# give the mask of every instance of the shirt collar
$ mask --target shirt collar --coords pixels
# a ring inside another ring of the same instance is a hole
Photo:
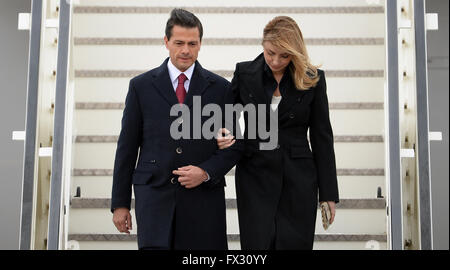
[[[184,73],[188,79],[189,80],[191,80],[195,66],[195,62],[184,72],[182,72],[177,68],[174,66],[170,58],[167,65],[170,78],[172,82],[172,83],[176,81],[181,73]]]

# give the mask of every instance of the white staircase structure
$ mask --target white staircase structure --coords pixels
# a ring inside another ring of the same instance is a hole
[[[377,188],[385,189],[384,164],[384,112],[383,108],[385,55],[384,38],[384,9],[382,5],[368,5],[361,1],[336,1],[315,1],[313,9],[310,1],[282,1],[274,8],[275,1],[194,1],[187,8],[184,1],[163,1],[163,7],[155,6],[155,1],[132,1],[86,0],[75,6],[73,21],[75,83],[75,96],[76,106],[74,126],[76,137],[74,148],[74,172],[72,180],[73,196],[78,186],[81,190],[81,197],[73,198],[69,216],[69,240],[78,240],[81,249],[127,248],[136,249],[136,235],[119,235],[112,222],[109,207],[111,193],[113,165],[123,106],[130,78],[160,65],[169,54],[163,44],[165,24],[171,9],[180,5],[194,12],[202,22],[204,29],[204,39],[198,59],[204,67],[217,73],[230,80],[236,63],[253,59],[262,51],[261,41],[262,31],[266,23],[279,14],[287,14],[297,21],[307,41],[311,59],[326,70],[329,100],[331,105],[330,115],[336,138],[336,154],[341,202],[338,206],[336,223],[325,233],[318,218],[314,249],[364,249],[367,241],[373,240],[380,241],[380,248],[386,248],[386,212],[384,199],[377,199]],[[226,176],[227,220],[230,249],[239,249],[239,233],[233,170]]]
[[[62,186],[64,212],[60,220],[60,249],[137,249],[135,216],[132,208],[133,228],[131,235],[119,234],[112,222],[112,215],[109,209],[112,184],[112,174],[116,147],[129,79],[160,65],[169,54],[163,44],[165,24],[173,7],[182,7],[196,13],[205,28],[199,59],[202,66],[230,80],[237,62],[254,59],[262,50],[261,41],[263,28],[268,21],[278,15],[288,15],[296,20],[303,32],[313,64],[321,64],[326,73],[331,122],[335,138],[335,148],[338,176],[338,184],[341,201],[338,205],[335,223],[326,231],[322,228],[320,214],[318,210],[314,249],[390,249],[389,236],[390,231],[388,206],[389,183],[386,171],[387,158],[386,87],[386,1],[355,0],[302,0],[192,1],[186,6],[187,1],[175,0],[162,1],[140,0],[72,0],[71,11],[69,78],[70,90],[67,97],[69,111],[65,125],[67,138],[65,175]],[[239,232],[233,169],[226,175],[227,230],[230,249],[240,250]]]

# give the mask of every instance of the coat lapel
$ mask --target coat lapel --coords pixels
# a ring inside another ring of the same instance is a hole
[[[168,57],[158,69],[153,76],[154,76],[153,84],[159,92],[169,104],[170,105],[172,106],[178,103],[178,100],[174,90],[173,91],[173,86],[170,78],[167,66],[167,63],[169,59]]]
[[[167,58],[154,74],[154,78],[153,83],[156,88],[159,92],[169,104],[171,106],[178,104],[178,100],[171,81],[168,70],[167,65],[169,58]],[[185,98],[184,102],[188,107],[192,107],[193,101],[193,96],[198,96],[202,94],[210,84],[211,80],[208,75],[205,74],[204,70],[198,61],[196,61],[195,68],[191,80],[187,94]]]
[[[268,105],[271,102],[266,95],[263,83],[263,73],[264,61],[263,54],[260,54],[252,63],[245,72],[249,78],[242,81],[246,82],[246,87],[249,92],[250,99],[252,99],[254,104],[264,104]]]
[[[289,83],[289,87],[287,87],[286,91],[283,91],[286,93],[282,93],[282,98],[278,108],[279,113],[278,111],[279,117],[280,117],[285,113],[289,111],[294,104],[296,104],[300,103],[303,97],[306,93],[306,92],[311,90],[297,90],[295,87],[293,82]]]
[[[185,104],[190,108],[192,108],[193,104],[193,97],[196,96],[201,96],[204,91],[205,91],[212,81],[212,80],[206,73],[198,61],[196,61],[195,66],[195,68],[189,85],[189,89],[185,98],[184,103]]]

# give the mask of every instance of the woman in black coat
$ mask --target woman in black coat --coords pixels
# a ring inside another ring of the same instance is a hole
[[[237,63],[231,87],[235,96],[235,103],[244,105],[253,104],[258,108],[258,104],[265,104],[265,110],[278,110],[278,146],[272,150],[261,150],[258,145],[265,140],[248,138],[248,115],[244,114],[245,127],[244,139],[236,141],[245,149],[243,156],[236,166],[235,178],[240,234],[241,248],[245,250],[252,249],[262,250],[271,249],[312,249],[313,245],[318,201],[328,203],[332,213],[331,223],[335,215],[335,204],[339,201],[333,140],[333,134],[329,118],[329,112],[326,88],[325,73],[310,63],[301,32],[295,21],[288,16],[279,16],[270,21],[264,29],[263,44],[264,52],[252,61]],[[221,149],[229,147],[236,142],[231,135],[218,138],[218,145]],[[308,127],[311,150],[307,137]]]

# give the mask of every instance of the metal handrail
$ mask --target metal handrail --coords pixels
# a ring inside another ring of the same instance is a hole
[[[61,236],[61,211],[63,208],[63,187],[65,154],[66,116],[66,95],[68,86],[69,68],[70,35],[71,29],[71,1],[60,0],[58,48],[57,71],[56,84],[55,107],[53,143],[52,164],[51,187],[49,210],[48,245],[48,250],[55,250],[60,248]]]
[[[390,249],[397,250],[403,249],[402,187],[400,152],[400,134],[399,111],[399,84],[398,41],[398,16],[397,1],[386,0],[387,37],[386,41],[387,57],[387,90],[386,97],[387,101],[386,110],[387,130],[386,145],[386,172],[388,188],[388,209],[389,225]]]
[[[432,214],[431,193],[430,160],[429,127],[428,86],[427,51],[426,36],[425,13],[425,0],[414,0],[414,15],[416,59],[416,103],[417,109],[417,145],[416,149],[417,155],[417,173],[419,188],[419,212],[420,220],[419,224],[420,232],[420,248],[423,250],[431,250],[433,246]]]
[[[29,55],[26,110],[26,124],[24,150],[23,174],[20,225],[19,237],[20,241],[19,248],[22,250],[28,250],[31,248],[32,238],[33,208],[34,188],[36,175],[37,159],[37,122],[38,100],[39,76],[40,53],[41,33],[42,11],[42,0],[32,0],[31,17],[31,24],[29,46]]]

